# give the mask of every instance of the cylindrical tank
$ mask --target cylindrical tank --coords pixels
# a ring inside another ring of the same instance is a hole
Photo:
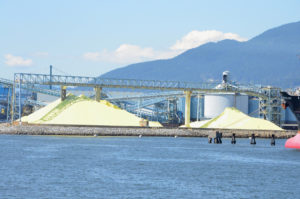
[[[250,98],[249,101],[248,112],[249,116],[253,117],[257,117],[258,119],[259,115],[259,99],[255,98]]]
[[[204,106],[204,98],[201,96],[197,97],[199,96],[195,96],[191,98],[191,114],[190,118],[193,120],[199,119],[203,118]]]
[[[205,95],[204,104],[204,117],[207,118],[213,118],[217,116],[223,112],[226,107],[234,107],[246,114],[248,114],[248,95],[238,94],[207,94]]]
[[[195,96],[191,97],[191,105],[190,118],[192,121],[194,120],[203,118],[204,114],[204,97],[200,96],[198,99],[198,96]],[[177,110],[181,112],[182,113],[184,118],[185,118],[185,98],[179,98],[178,102],[177,103]]]

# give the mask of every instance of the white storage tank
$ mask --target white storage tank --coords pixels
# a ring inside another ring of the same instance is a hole
[[[219,94],[206,94],[204,100],[204,117],[207,118],[213,118],[217,116],[223,112],[226,107],[234,107],[246,114],[248,114],[248,95],[241,94],[227,93],[222,94],[218,93]]]
[[[249,116],[259,118],[259,99],[254,97],[250,97],[249,100],[249,105],[248,112]]]

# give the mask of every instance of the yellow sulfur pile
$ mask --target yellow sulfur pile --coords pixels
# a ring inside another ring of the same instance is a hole
[[[55,124],[78,125],[93,125],[116,126],[141,126],[142,119],[126,111],[121,109],[105,100],[102,100],[99,102],[92,100],[84,96],[77,97],[69,94],[63,102],[59,99],[55,101],[43,108],[35,112],[28,116],[22,117],[22,121],[31,124]],[[163,126],[158,122],[155,122],[149,121],[149,126],[154,127],[159,127]]]
[[[223,113],[207,122],[199,128],[213,128],[234,129],[239,129],[258,130],[284,130],[279,127],[273,123],[269,121],[257,118],[254,118],[247,115],[235,108],[226,108]]]
[[[201,121],[195,121],[190,123],[189,127],[194,128],[199,128],[205,124],[209,121],[211,120],[203,120]],[[183,125],[179,126],[182,127],[183,127],[183,128],[187,126]]]

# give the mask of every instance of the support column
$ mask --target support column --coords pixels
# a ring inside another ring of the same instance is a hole
[[[12,125],[14,121],[14,117],[15,103],[15,79],[14,82],[12,89],[11,104],[11,123]]]
[[[68,87],[61,85],[61,101],[64,101],[66,98],[66,88]]]
[[[237,108],[237,103],[236,105],[237,97],[237,93],[235,91],[234,96],[234,108]]]
[[[191,99],[191,95],[192,91],[188,90],[190,91],[185,91],[185,126],[188,127],[190,126],[190,113]]]
[[[101,99],[101,97],[102,87],[97,87],[93,88],[95,89],[95,99],[96,101],[100,101]]]
[[[21,81],[22,81],[20,76],[19,83],[19,103],[18,101],[19,105],[19,125],[23,124],[22,123],[21,119],[22,115],[22,111],[21,96]]]
[[[52,88],[52,65],[50,65],[50,84],[49,87],[51,91]]]
[[[11,106],[10,108],[11,104],[10,94],[11,90],[11,89],[9,86],[8,88],[7,103],[7,108],[6,112],[7,116],[7,122],[9,122],[9,117],[10,113],[11,109],[10,111]]]

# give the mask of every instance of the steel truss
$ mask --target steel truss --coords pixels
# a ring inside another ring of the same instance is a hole
[[[190,91],[193,93],[244,93],[249,95],[258,97],[264,99],[269,97],[262,91],[260,87],[251,85],[235,85],[233,86],[225,84],[222,88],[217,88],[218,84],[214,83],[200,83],[188,82],[170,81],[148,80],[124,79],[101,78],[97,77],[72,76],[60,75],[34,74],[30,73],[15,73],[14,77],[13,86],[13,92],[12,99],[13,107],[12,114],[12,120],[21,117],[21,89],[35,89],[40,87],[35,85],[59,85],[63,87],[66,86],[91,87],[98,88],[124,88],[139,89],[162,90],[177,91],[177,94],[172,94],[176,96],[182,95],[182,93],[178,93],[178,91]],[[58,96],[60,95],[56,91],[48,90],[46,94]],[[162,96],[163,94],[158,97],[166,97],[171,96],[168,94]],[[113,101],[120,101],[123,99],[110,99]],[[41,89],[37,92],[42,92],[46,89]],[[16,94],[18,91],[18,100]],[[16,110],[19,112],[16,115]]]

